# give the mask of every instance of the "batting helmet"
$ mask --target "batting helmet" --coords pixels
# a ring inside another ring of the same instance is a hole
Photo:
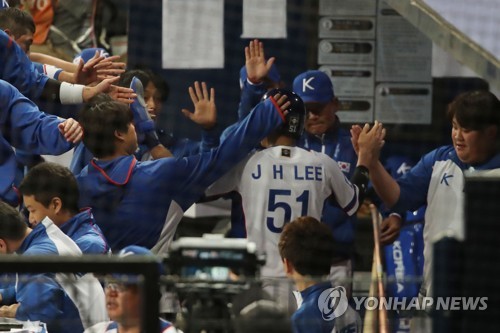
[[[306,110],[303,102],[301,98],[295,93],[291,91],[284,89],[272,89],[264,95],[263,99],[266,99],[279,93],[281,95],[286,95],[287,99],[290,103],[289,107],[285,110],[288,112],[285,118],[285,123],[277,130],[283,135],[289,136],[296,139],[300,138],[303,132],[306,114]]]

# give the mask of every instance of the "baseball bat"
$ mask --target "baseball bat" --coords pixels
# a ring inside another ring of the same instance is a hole
[[[389,333],[387,309],[381,306],[381,302],[382,298],[385,298],[385,290],[383,284],[383,270],[381,257],[380,236],[380,223],[381,217],[375,205],[370,204],[370,209],[372,220],[374,236],[374,264],[376,268],[376,279],[378,295],[379,299],[378,318],[378,323],[379,333]]]
[[[372,310],[366,309],[363,322],[363,333],[376,333],[377,329],[377,314],[376,310]],[[374,253],[372,263],[371,277],[370,284],[369,293],[368,297],[377,297],[378,292],[377,291],[378,288],[377,283],[377,270],[375,260],[375,251]]]

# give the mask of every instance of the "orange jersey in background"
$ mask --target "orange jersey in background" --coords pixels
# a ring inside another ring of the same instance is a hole
[[[54,7],[57,2],[56,0],[21,0],[21,7],[22,9],[30,12],[33,17],[36,28],[34,36],[34,44],[42,44],[46,41],[50,26],[52,25],[54,16]]]

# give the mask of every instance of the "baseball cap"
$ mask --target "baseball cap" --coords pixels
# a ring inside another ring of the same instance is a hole
[[[314,102],[319,103],[329,103],[334,97],[333,84],[327,74],[318,70],[310,70],[298,75],[293,82],[293,91],[302,98],[304,103]]]
[[[275,63],[273,63],[268,74],[268,78],[272,81],[275,82],[279,82],[281,79],[279,72]],[[241,67],[240,72],[240,88],[244,87],[243,86],[243,84],[247,79],[247,74],[246,67],[245,65]]]
[[[122,258],[133,256],[149,256],[155,258],[157,258],[150,250],[144,247],[135,245],[131,245],[125,247],[119,251],[118,256]],[[122,281],[127,284],[135,284],[139,282],[140,276],[132,274],[112,274],[113,279],[118,279],[116,280]],[[158,270],[160,275],[166,274],[165,268],[158,258]]]
[[[77,63],[82,59],[83,59],[85,63],[89,60],[95,55],[96,51],[99,51],[100,56],[109,57],[109,54],[105,49],[101,48],[87,48],[82,50],[79,54],[77,54],[73,60],[73,63]]]

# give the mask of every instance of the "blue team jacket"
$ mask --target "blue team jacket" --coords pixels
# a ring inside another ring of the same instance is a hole
[[[15,41],[11,38],[2,30],[0,30],[0,79],[7,81],[17,88],[22,94],[33,100],[38,98],[41,94],[49,78],[36,70],[36,69],[23,50],[19,47]]]
[[[97,222],[107,239],[113,251],[121,249],[126,246],[134,244],[146,247],[156,252],[166,252],[184,212],[203,195],[204,189],[224,174],[241,160],[268,134],[283,123],[283,115],[275,105],[273,100],[269,99],[261,103],[242,121],[226,130],[219,146],[207,152],[182,158],[166,158],[138,163],[134,156],[122,156],[110,161],[93,160],[77,177],[82,198],[81,207],[92,207]]]
[[[106,254],[110,252],[110,249],[104,236],[98,225],[95,222],[91,209],[85,209],[60,226],[60,229],[74,241],[79,247],[83,254]]]
[[[219,143],[218,130],[214,129],[210,130],[202,130],[202,141],[196,141],[185,138],[186,139],[177,139],[172,134],[168,133],[163,129],[157,127],[156,131],[161,144],[170,150],[174,157],[180,158],[206,151],[218,146]],[[73,174],[78,175],[83,169],[92,160],[93,156],[91,152],[80,142],[75,148],[73,156],[69,167]],[[134,154],[140,161],[145,153],[148,152],[148,148],[144,145],[139,145],[139,150]]]
[[[19,203],[19,196],[15,188],[15,183],[17,164],[15,155],[12,147],[28,151],[34,154],[40,154],[59,155],[71,149],[73,145],[66,141],[59,131],[58,125],[63,120],[54,116],[47,115],[40,111],[36,105],[24,96],[13,86],[6,81],[0,80],[0,175],[0,199],[5,201],[14,206]]]
[[[82,332],[83,328],[78,309],[68,295],[57,281],[53,273],[47,273],[45,274],[34,274],[27,276],[20,276],[16,291],[16,302],[20,303],[16,315],[16,319],[24,321],[41,321],[46,323],[48,332],[56,333],[73,332]],[[59,251],[56,245],[47,232],[44,224],[41,223],[34,227],[32,231],[23,242],[17,253],[25,255],[59,255]]]
[[[340,127],[339,119],[337,118],[335,126],[320,137],[305,132],[299,141],[298,146],[311,151],[323,152],[335,160],[348,179],[352,178],[357,161],[357,156],[352,146],[350,133],[346,130]],[[326,200],[323,210],[321,221],[327,224],[332,230],[333,236],[337,243],[345,246],[338,249],[344,256],[349,257],[352,255],[352,247],[354,240],[354,227],[357,220],[356,215],[349,217],[343,210]]]
[[[311,286],[300,292],[302,299],[302,303],[292,316],[292,328],[294,333],[306,333],[357,332],[361,332],[361,319],[358,313],[354,309],[349,306],[345,291],[342,287],[333,288],[330,282],[322,282],[315,285]],[[340,293],[335,293],[334,290],[341,291]]]
[[[428,296],[433,294],[432,286],[433,274],[433,255],[432,238],[445,232],[452,234],[458,239],[463,239],[465,233],[464,212],[464,171],[492,170],[500,168],[500,152],[493,156],[487,161],[481,164],[472,165],[464,163],[459,159],[453,146],[444,146],[434,150],[427,154],[409,171],[397,180],[400,188],[400,197],[392,209],[398,212],[404,212],[408,210],[414,210],[427,203],[423,233],[424,243],[424,262],[422,288]]]
[[[243,119],[253,108],[253,107],[259,103],[264,95],[267,91],[265,84],[264,83],[252,85],[245,79],[242,83],[241,91],[239,108],[238,109],[238,119]]]

